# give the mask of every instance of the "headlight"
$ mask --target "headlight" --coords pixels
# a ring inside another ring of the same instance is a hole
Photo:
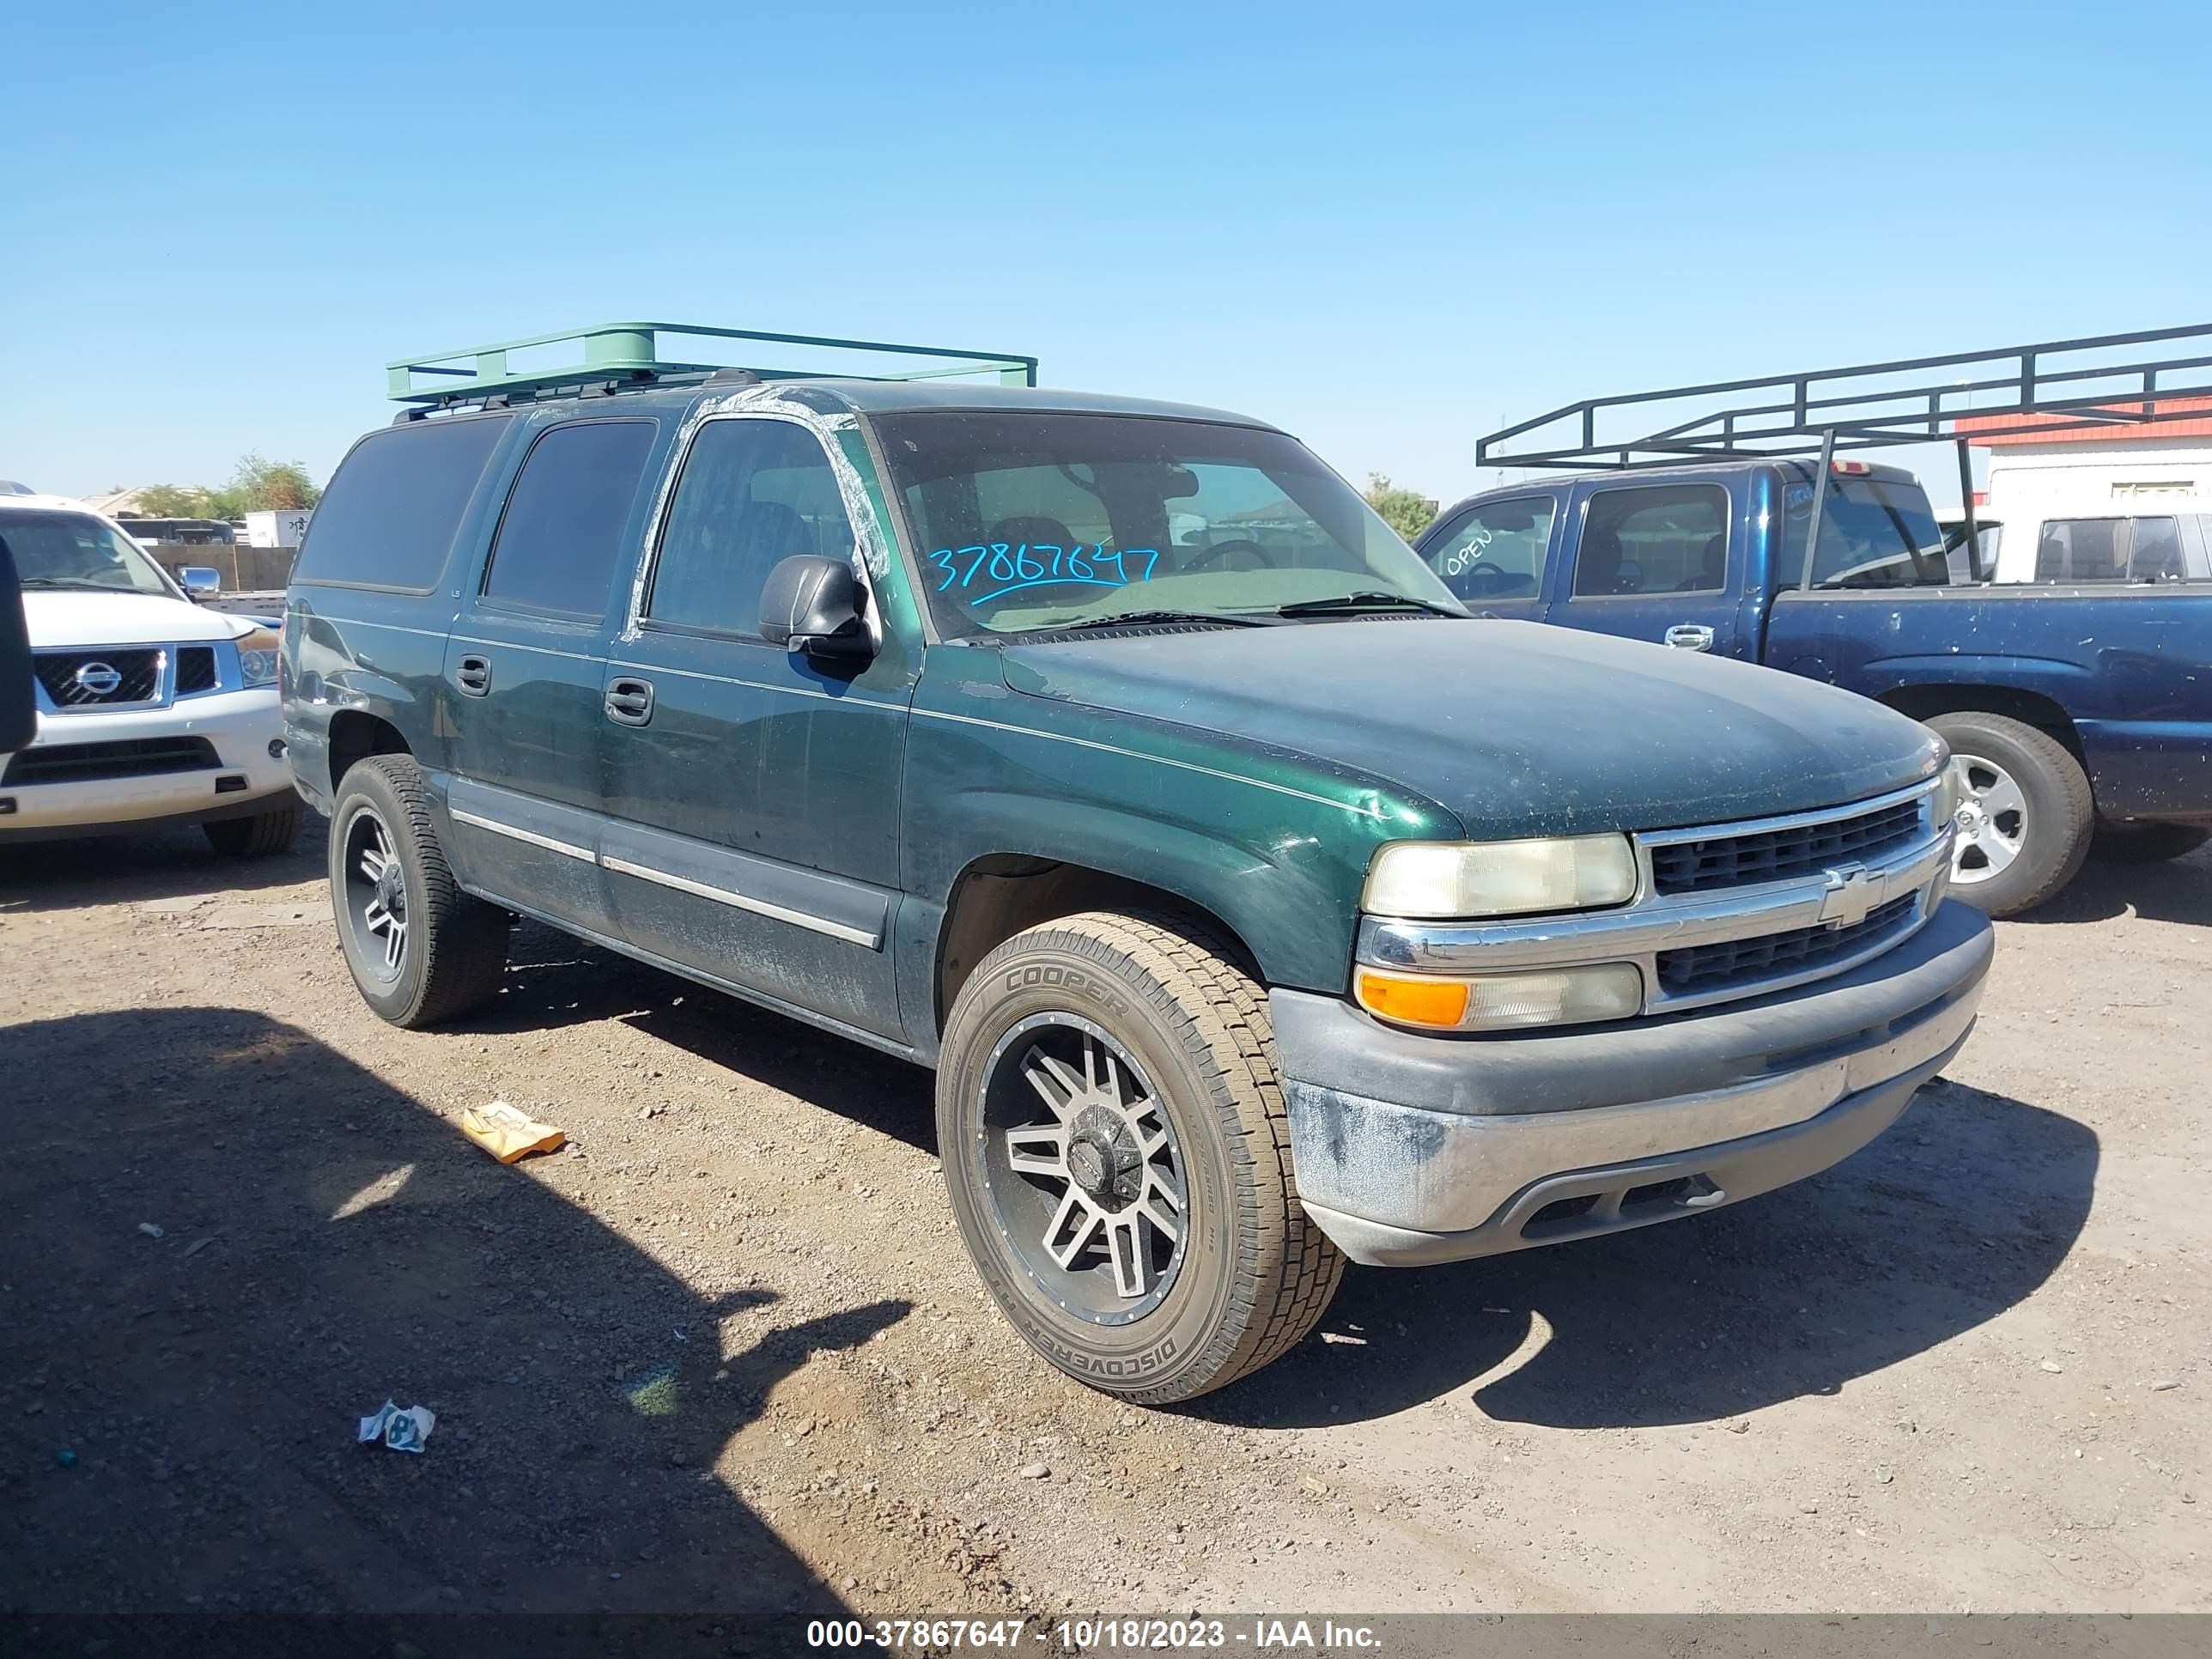
[[[249,688],[276,684],[282,636],[276,631],[258,627],[236,640],[243,684]]]
[[[1355,991],[1360,1005],[1379,1018],[1403,1026],[1430,1030],[1468,1031],[1558,1025],[1630,1018],[1641,1012],[1644,993],[1641,972],[1633,963],[1619,963],[1452,978],[1391,974],[1362,965],[1354,973]]]
[[[1455,919],[1507,916],[1595,908],[1623,903],[1634,897],[1638,883],[1636,859],[1627,838],[1619,835],[1485,842],[1401,842],[1385,845],[1373,856],[1361,906],[1370,915],[1415,919]]]

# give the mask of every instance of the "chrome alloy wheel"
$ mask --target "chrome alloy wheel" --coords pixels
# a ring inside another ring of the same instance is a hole
[[[404,961],[409,930],[409,903],[404,869],[390,830],[374,810],[363,805],[349,819],[344,832],[343,907],[360,957],[370,970],[387,981],[398,978]]]
[[[1001,1239],[1047,1296],[1072,1315],[1106,1326],[1128,1323],[1157,1308],[1173,1283],[1183,1260],[1188,1227],[1185,1165],[1173,1123],[1136,1062],[1098,1026],[1073,1013],[1048,1012],[1020,1020],[999,1041],[984,1068],[975,1146]]]
[[[1954,848],[1952,881],[1954,885],[1971,885],[1990,879],[2009,866],[2023,852],[2027,829],[2027,800],[2019,783],[2005,769],[1983,757],[1954,752],[1954,762],[1964,783],[1964,797],[1954,820],[1957,833]]]

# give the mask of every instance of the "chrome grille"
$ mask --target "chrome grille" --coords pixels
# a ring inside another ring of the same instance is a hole
[[[1922,802],[1913,798],[1859,814],[1740,834],[1657,842],[1650,848],[1654,888],[1660,895],[1674,896],[1799,878],[1846,861],[1876,862],[1924,837]]]
[[[1670,996],[1705,995],[1741,986],[1749,988],[1764,981],[1808,973],[1876,945],[1886,933],[1899,928],[1917,916],[1921,896],[1913,892],[1881,904],[1856,924],[1802,927],[1767,935],[1662,951],[1656,956],[1656,971],[1662,988]]]
[[[134,647],[41,653],[34,656],[34,672],[56,708],[67,709],[142,704],[158,701],[161,695],[166,653],[158,647]]]
[[[217,684],[217,672],[213,647],[206,646],[181,647],[177,654],[175,695],[183,696],[213,690]]]

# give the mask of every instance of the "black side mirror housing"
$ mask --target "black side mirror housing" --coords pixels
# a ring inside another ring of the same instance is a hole
[[[36,717],[33,672],[17,572],[5,540],[0,538],[0,753],[27,747],[36,735]]]
[[[804,554],[786,558],[772,568],[763,587],[759,612],[763,636],[790,652],[819,659],[864,660],[875,654],[865,618],[866,595],[847,560]]]

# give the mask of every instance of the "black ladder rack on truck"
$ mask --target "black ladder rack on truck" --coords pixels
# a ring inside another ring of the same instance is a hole
[[[1950,441],[1957,448],[1967,548],[1980,576],[1968,435],[1955,425],[1961,416],[1975,418],[1971,440],[2104,427],[2127,428],[2203,416],[2203,398],[2212,395],[2212,323],[1698,385],[1579,401],[1477,439],[1477,466],[1632,470],[1691,462],[1820,458],[1806,556],[1808,572],[1835,455],[1841,451]],[[1620,416],[1669,404],[1689,405],[1675,422],[1649,430]],[[2155,344],[2183,354],[2150,358],[2131,349]],[[1576,426],[1560,439],[1538,435],[1568,421]],[[1930,370],[1964,370],[1965,378],[1932,380]]]

